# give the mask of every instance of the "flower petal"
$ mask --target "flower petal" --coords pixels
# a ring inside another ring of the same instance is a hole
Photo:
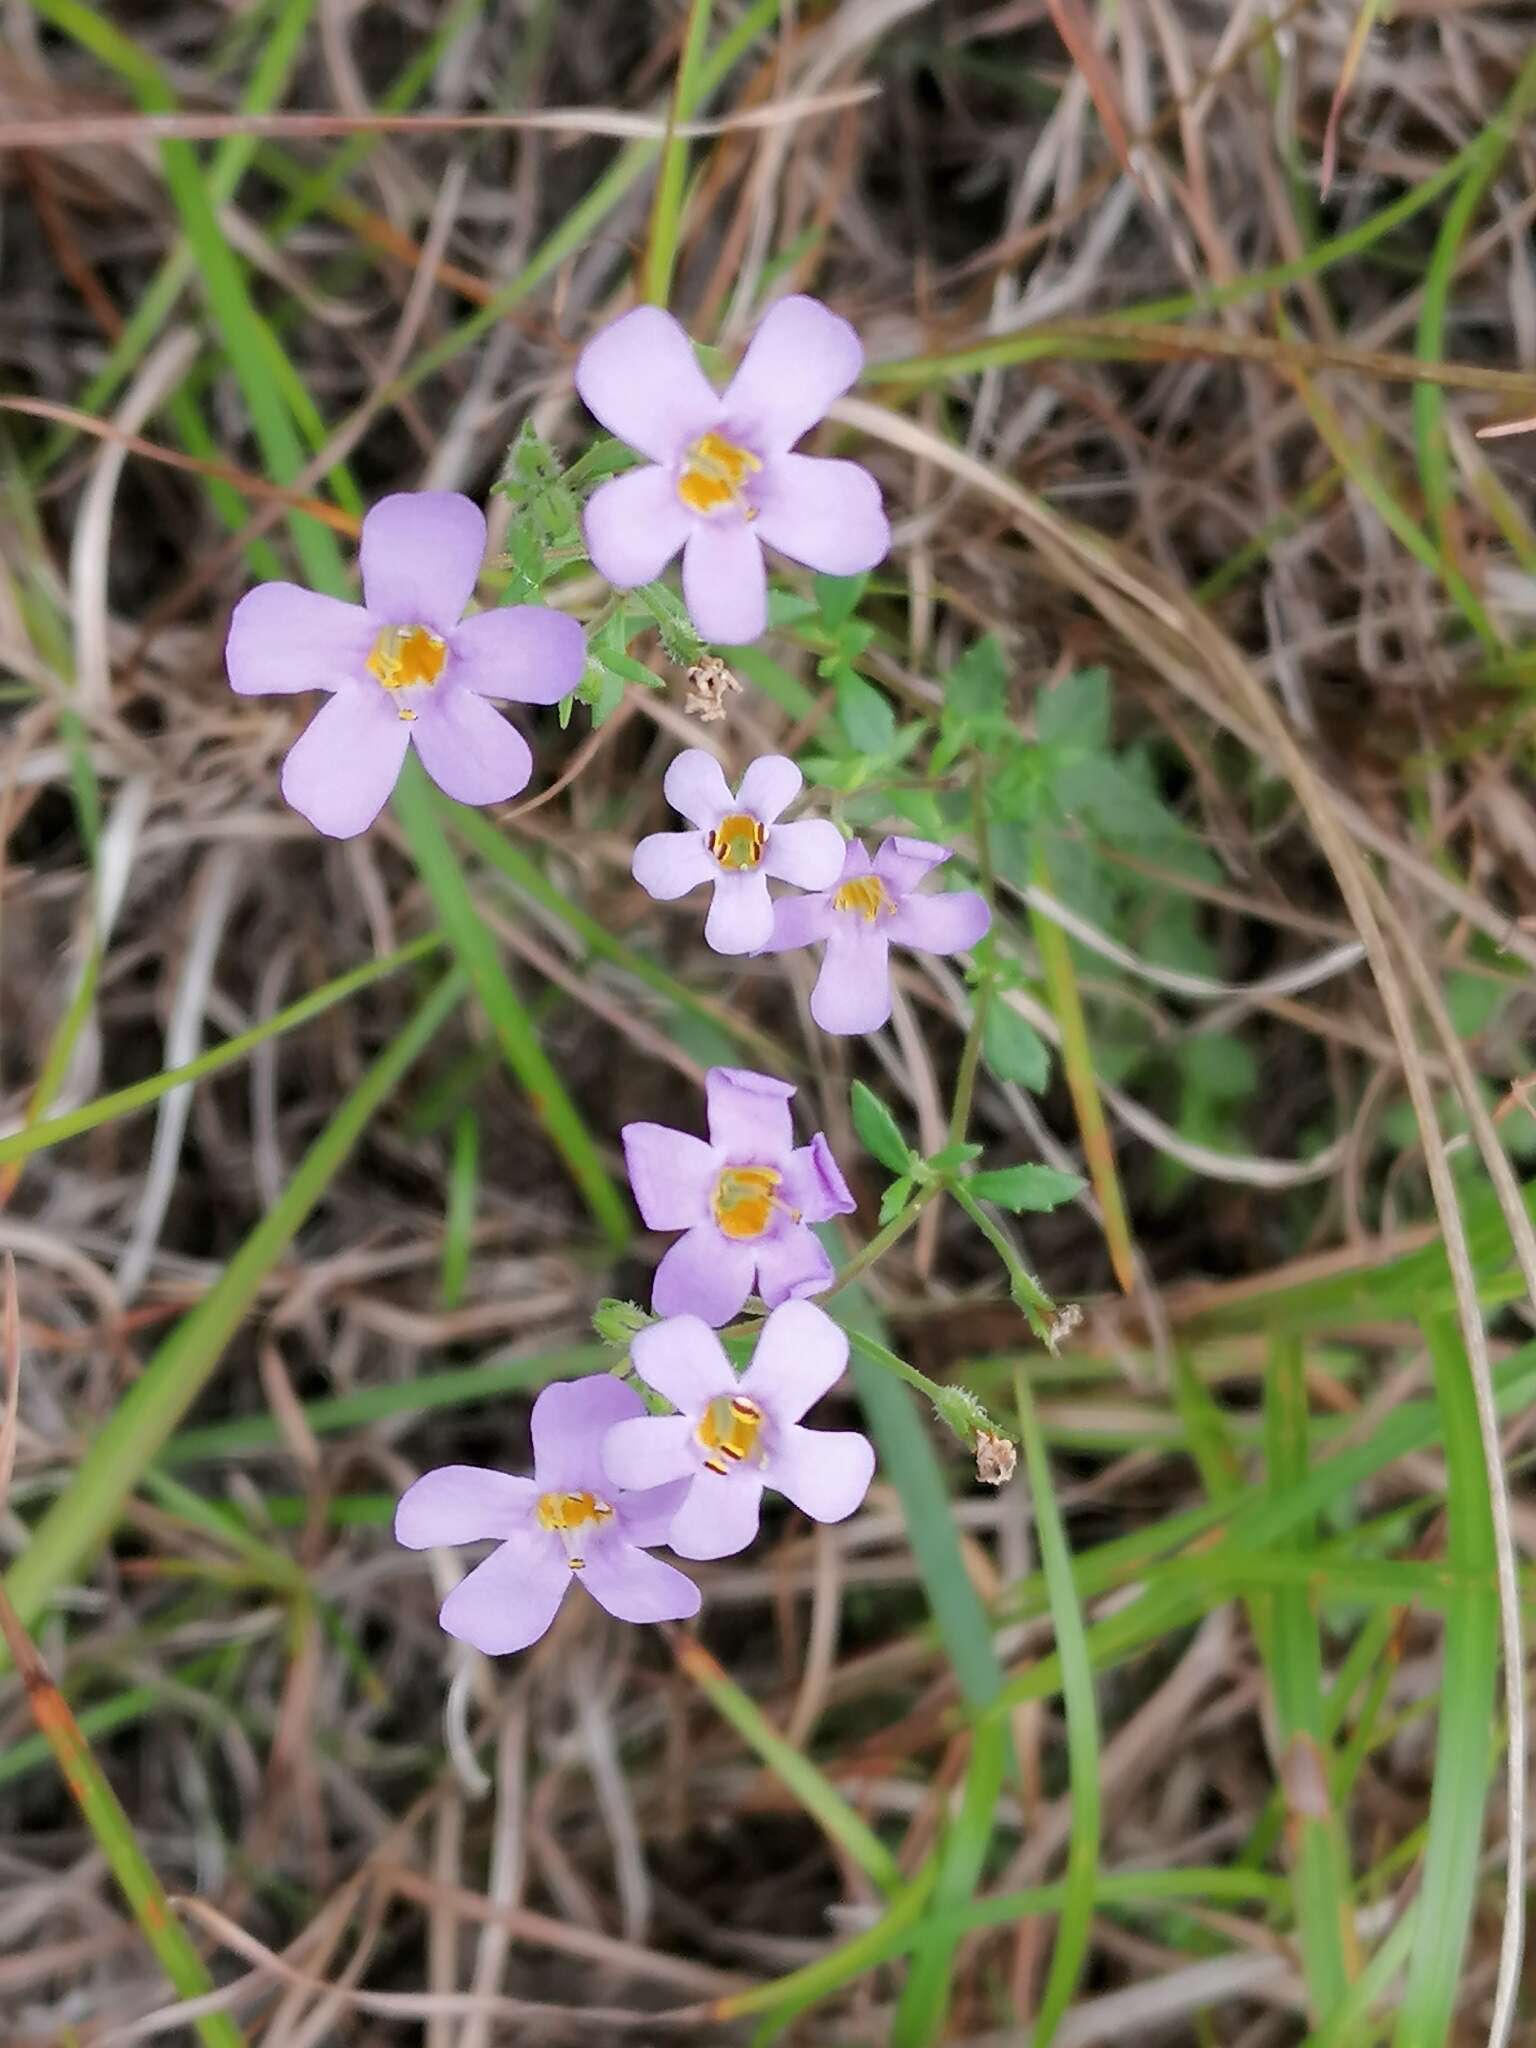
[[[782,1191],[784,1199],[809,1222],[827,1221],[832,1215],[852,1213],[856,1205],[824,1135],[817,1132],[808,1145],[793,1152],[788,1162]]]
[[[873,871],[888,883],[893,893],[899,897],[911,893],[928,873],[951,858],[951,849],[939,843],[893,835],[883,841],[872,865]]]
[[[778,899],[774,905],[774,924],[769,938],[758,950],[762,953],[777,953],[798,948],[828,939],[836,923],[837,914],[832,910],[829,895],[818,894]]]
[[[663,832],[646,836],[635,847],[631,867],[634,879],[657,901],[673,901],[705,882],[713,881],[721,870],[706,849],[700,832]]]
[[[686,332],[673,317],[656,307],[637,307],[598,333],[584,348],[575,366],[574,380],[582,401],[608,431],[658,463],[670,463],[718,419],[722,401],[701,370]]]
[[[728,517],[694,522],[684,550],[682,575],[684,596],[696,628],[705,640],[722,645],[739,645],[758,639],[768,624],[766,567],[754,529],[744,520]]]
[[[774,1311],[764,1324],[751,1365],[741,1379],[740,1391],[761,1403],[780,1431],[798,1423],[807,1410],[841,1378],[847,1365],[848,1339],[843,1330],[824,1312],[803,1301],[790,1301]]]
[[[627,1543],[613,1541],[594,1547],[579,1578],[593,1598],[616,1619],[636,1624],[685,1619],[699,1612],[702,1597],[693,1581],[674,1567]]]
[[[367,513],[362,526],[360,564],[365,602],[369,611],[390,624],[425,624],[444,638],[457,626],[475,588],[485,551],[486,521],[479,507],[458,492],[423,491],[393,494],[381,500]]]
[[[887,935],[893,920],[887,920],[881,928],[862,926],[845,915],[829,940],[810,1004],[812,1017],[822,1030],[834,1035],[854,1035],[880,1030],[890,1016],[891,998]]]
[[[758,1532],[763,1481],[755,1472],[739,1467],[725,1475],[703,1472],[696,1478],[673,1523],[669,1537],[669,1547],[682,1558],[708,1560],[736,1554],[749,1546]]]
[[[666,1483],[646,1486],[639,1490],[619,1488],[610,1470],[608,1477],[616,1490],[615,1508],[617,1529],[625,1543],[644,1548],[666,1542],[672,1522],[687,1490],[694,1467],[692,1456],[689,1452],[686,1472]],[[622,1429],[632,1426],[626,1423],[618,1426]],[[604,1460],[607,1469],[605,1437]]]
[[[686,1485],[699,1470],[693,1438],[694,1420],[686,1414],[662,1417],[644,1416],[616,1424],[603,1438],[602,1459],[609,1486],[630,1494],[630,1499],[646,1500],[651,1494],[664,1493],[669,1497],[668,1532],[682,1498],[677,1484]]]
[[[814,1520],[830,1524],[848,1518],[863,1502],[873,1475],[876,1457],[870,1441],[857,1432],[829,1432],[796,1427],[781,1433],[766,1477],[768,1483]]]
[[[533,1528],[505,1542],[456,1586],[440,1608],[439,1622],[447,1633],[488,1655],[508,1654],[524,1649],[543,1636],[551,1624],[573,1576],[559,1542],[547,1532]]]
[[[537,1488],[531,1479],[486,1468],[452,1464],[424,1473],[401,1497],[394,1519],[395,1540],[412,1549],[461,1544],[486,1538],[506,1538],[528,1521],[537,1500]]]
[[[725,1325],[740,1311],[752,1289],[756,1247],[752,1242],[728,1239],[712,1221],[694,1226],[670,1247],[658,1265],[653,1281],[652,1309],[663,1317],[697,1317],[716,1327]]]
[[[704,927],[705,943],[722,955],[744,955],[759,950],[773,933],[773,907],[766,878],[762,873],[728,873],[717,870],[714,891]]]
[[[829,819],[805,819],[773,826],[766,836],[762,864],[765,873],[803,889],[815,891],[826,889],[836,882],[843,866],[844,842],[840,831]]]
[[[542,1390],[533,1405],[530,1422],[534,1459],[534,1479],[540,1491],[602,1491],[607,1481],[601,1453],[603,1440],[611,1427],[644,1414],[644,1401],[633,1387],[607,1373],[595,1373],[575,1380],[551,1383]]]
[[[513,605],[483,612],[461,622],[449,637],[452,687],[492,699],[542,705],[556,704],[579,684],[585,664],[585,636],[578,620],[542,605]]]
[[[889,553],[891,533],[879,486],[868,470],[851,461],[787,454],[774,457],[757,483],[753,498],[758,512],[755,528],[759,540],[793,560],[829,576],[850,576],[873,569]]]
[[[238,693],[252,695],[297,693],[310,690],[330,691],[366,677],[366,662],[380,625],[362,608],[284,581],[259,585],[241,598],[231,617],[224,653],[230,684]]]
[[[409,744],[410,727],[399,718],[381,690],[343,690],[324,705],[287,755],[279,778],[283,798],[321,832],[341,840],[360,834],[374,821],[394,787]]]
[[[673,758],[664,776],[663,791],[668,804],[702,831],[709,831],[738,806],[716,757],[705,749],[688,748]]]
[[[747,767],[737,787],[734,807],[755,817],[769,826],[793,803],[803,787],[803,777],[799,768],[787,756],[769,754],[756,757]]]
[[[686,540],[694,520],[677,494],[675,474],[671,469],[654,464],[622,474],[599,487],[588,501],[583,520],[588,553],[595,567],[615,587],[626,590],[659,577]]]
[[[709,1218],[709,1196],[720,1163],[714,1146],[692,1135],[656,1123],[638,1122],[625,1125],[620,1132],[630,1184],[642,1217],[650,1230],[684,1230]]]
[[[757,1290],[771,1311],[788,1302],[822,1293],[832,1284],[835,1274],[831,1261],[813,1231],[804,1223],[788,1223],[776,1232],[756,1241]]]
[[[729,438],[741,437],[761,455],[787,450],[824,416],[831,403],[855,383],[864,362],[863,348],[853,327],[812,297],[796,294],[777,301],[761,322],[722,400],[722,421]]]
[[[486,699],[469,690],[448,688],[435,693],[431,700],[420,705],[416,722],[408,727],[424,767],[443,793],[466,805],[494,804],[516,796],[526,785],[533,769],[530,747],[516,728]]]
[[[963,951],[978,944],[991,925],[990,911],[984,899],[976,892],[962,891],[927,895],[911,895],[902,902],[886,927],[891,940],[920,951],[942,954]]]
[[[792,1085],[779,1079],[749,1071],[718,1067],[707,1070],[705,1083],[708,1124],[712,1146],[724,1164],[763,1164],[783,1170],[793,1143],[793,1126],[788,1104],[796,1091]]]
[[[636,1334],[631,1346],[631,1361],[636,1374],[683,1413],[697,1417],[715,1396],[734,1391],[738,1382],[715,1332],[695,1315],[685,1313],[659,1324],[650,1325]]]

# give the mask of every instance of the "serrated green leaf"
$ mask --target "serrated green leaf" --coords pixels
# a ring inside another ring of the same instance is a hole
[[[1045,1042],[1030,1024],[1005,1002],[994,1001],[988,1012],[983,1029],[983,1056],[990,1070],[999,1080],[1016,1083],[1037,1094],[1046,1088],[1049,1078],[1050,1054]]]
[[[895,736],[896,722],[894,710],[884,694],[851,669],[842,667],[837,670],[834,684],[838,721],[850,745],[866,756],[881,756],[888,752]]]
[[[825,625],[834,631],[854,614],[869,580],[867,574],[847,577],[839,577],[817,574],[813,579],[817,608]]]
[[[1097,667],[1072,673],[1054,687],[1041,693],[1037,701],[1037,732],[1041,744],[1051,749],[1092,754],[1103,753],[1109,741],[1109,678],[1105,669]]]
[[[1001,645],[994,635],[987,635],[965,650],[944,679],[946,707],[958,716],[974,722],[986,722],[1006,718],[1010,664]]]
[[[1076,1196],[1087,1185],[1080,1176],[1060,1171],[1047,1165],[1034,1163],[972,1175],[965,1184],[972,1194],[1015,1212],[1041,1212],[1050,1211]]]
[[[851,1111],[855,1130],[868,1152],[891,1172],[901,1175],[908,1173],[914,1162],[914,1156],[906,1143],[892,1114],[863,1082],[855,1080],[851,1090]]]
[[[927,1159],[926,1164],[932,1173],[937,1174],[948,1172],[980,1156],[982,1149],[979,1145],[964,1141],[958,1141],[943,1148]]]

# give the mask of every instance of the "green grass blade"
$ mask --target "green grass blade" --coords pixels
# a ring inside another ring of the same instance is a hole
[[[414,754],[405,763],[395,794],[395,808],[407,830],[418,869],[433,901],[443,930],[468,975],[501,1052],[584,1197],[590,1211],[616,1251],[624,1249],[632,1234],[628,1206],[607,1170],[598,1147],[544,1049],[535,1026],[502,965],[496,941],[476,910],[464,873],[447,842],[439,800]]]
[[[243,1061],[251,1052],[322,1014],[371,985],[439,951],[443,942],[434,934],[409,943],[314,990],[247,1031],[225,1041],[179,1067],[162,1071],[142,1081],[95,1099],[67,1113],[0,1138],[0,1167],[149,1107],[174,1088],[203,1079]]]
[[[677,123],[687,118],[687,109],[696,101],[712,15],[712,0],[691,0],[652,211],[645,269],[645,296],[651,304],[665,308],[669,299],[681,225],[689,147],[687,139],[675,133]]]
[[[929,1904],[934,1914],[960,1911],[972,1902],[991,1842],[1008,1755],[1007,1731],[1000,1722],[976,1730],[960,1807],[946,1833],[937,1862],[937,1875]],[[892,2048],[921,2048],[942,2038],[950,2002],[950,1986],[957,1935],[938,1934],[925,1928],[899,2001],[891,2035]]]
[[[1055,1944],[1033,2036],[1033,2048],[1047,2048],[1075,1991],[1088,1951],[1099,1869],[1102,1804],[1099,1779],[1099,1723],[1093,1671],[1084,1623],[1074,1582],[1072,1556],[1055,1497],[1045,1441],[1027,1377],[1021,1368],[1015,1375],[1019,1420],[1044,1574],[1046,1578],[1062,1676],[1072,1808],[1067,1867]]]
[[[465,993],[461,975],[450,971],[365,1074],[303,1156],[277,1206],[263,1216],[201,1302],[170,1333],[84,1453],[67,1487],[43,1518],[8,1577],[7,1590],[25,1626],[33,1625],[53,1594],[84,1566],[112,1529],[130,1492],[214,1371],[270,1271],[289,1246],[372,1119],[430,1043]]]
[[[1321,1644],[1308,1587],[1298,1584],[1278,1589],[1270,1596],[1266,1654],[1273,1690],[1282,1784],[1305,1783],[1310,1799],[1324,1802],[1323,1811],[1305,1801],[1292,1803],[1287,1831],[1292,1853],[1295,1910],[1314,2025],[1326,2021],[1344,1997],[1353,1969],[1353,1913],[1343,1830],[1333,1804],[1333,1759],[1327,1744]],[[1309,1466],[1309,1425],[1304,1354],[1299,1341],[1281,1337],[1272,1346],[1265,1389],[1270,1495],[1280,1499],[1305,1479]],[[1309,1544],[1315,1531],[1302,1524],[1294,1538]]]
[[[1447,1608],[1441,1655],[1442,1680],[1427,1843],[1420,1892],[1419,1938],[1413,1944],[1393,2048],[1441,2048],[1449,2037],[1478,1882],[1478,1869],[1493,1753],[1499,1649],[1499,1616],[1490,1499],[1471,1384],[1460,1336],[1452,1320],[1437,1317],[1426,1327],[1442,1424],[1447,1476],[1447,1555],[1453,1564],[1487,1578],[1486,1590],[1470,1591]]]

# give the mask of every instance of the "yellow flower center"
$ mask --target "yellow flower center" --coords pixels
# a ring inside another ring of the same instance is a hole
[[[749,476],[762,470],[760,459],[712,430],[690,446],[677,486],[678,495],[688,509],[708,516],[735,505],[749,518],[755,517],[755,509],[744,500],[743,485]]]
[[[896,908],[883,881],[876,875],[868,874],[853,878],[841,884],[833,894],[832,905],[835,911],[854,912],[872,924],[882,913],[894,914]]]
[[[760,864],[765,838],[765,828],[759,820],[745,813],[728,814],[718,825],[706,834],[706,847],[722,868],[732,871],[750,870]]]
[[[767,1229],[776,1203],[775,1191],[783,1178],[777,1171],[764,1167],[726,1167],[718,1176],[711,1200],[712,1214],[721,1231],[732,1240],[756,1239]]]
[[[422,624],[385,627],[377,637],[366,664],[370,672],[383,688],[391,692],[436,685],[448,656],[446,642]],[[414,709],[401,705],[398,716],[405,722],[414,721],[417,715]]]
[[[583,1569],[585,1564],[583,1532],[593,1526],[600,1527],[614,1515],[612,1506],[589,1491],[571,1493],[549,1492],[540,1496],[537,1506],[537,1520],[542,1529],[559,1535],[566,1550],[570,1568],[575,1572]]]
[[[720,1475],[726,1474],[732,1466],[751,1459],[762,1459],[758,1441],[765,1417],[763,1410],[749,1397],[739,1395],[718,1397],[709,1404],[700,1419],[695,1432],[696,1441],[709,1455],[704,1459],[705,1469]]]

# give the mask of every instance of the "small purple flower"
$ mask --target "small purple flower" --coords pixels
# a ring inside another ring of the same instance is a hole
[[[393,788],[410,744],[443,792],[465,804],[488,805],[517,795],[529,779],[533,760],[525,740],[487,699],[552,705],[575,688],[584,667],[584,634],[574,618],[537,606],[511,606],[462,618],[481,567],[487,534],[484,515],[468,498],[451,492],[417,492],[386,496],[364,518],[361,541],[362,605],[352,605],[283,581],[257,586],[240,601],[232,617],[226,647],[228,677],[236,692],[252,695],[325,691],[333,694],[286,756],[280,782],[285,799],[323,833],[352,838],[371,825]]]
[[[644,1415],[644,1402],[632,1387],[604,1375],[546,1386],[532,1407],[533,1478],[457,1464],[427,1472],[406,1491],[396,1511],[396,1539],[413,1550],[492,1539],[499,1546],[453,1589],[438,1616],[446,1632],[491,1656],[527,1648],[547,1631],[570,1584],[577,1579],[610,1614],[630,1623],[678,1620],[698,1612],[699,1590],[685,1575],[646,1552],[663,1541],[687,1488],[674,1482],[625,1491],[605,1471],[600,1450],[610,1428]]]
[[[667,1538],[678,1555],[699,1560],[728,1556],[746,1548],[757,1532],[762,1491],[770,1485],[816,1521],[837,1522],[849,1517],[863,1501],[874,1471],[874,1450],[863,1434],[805,1429],[799,1419],[843,1375],[848,1349],[846,1335],[823,1312],[806,1301],[791,1301],[775,1310],[763,1327],[752,1363],[738,1379],[718,1338],[701,1319],[688,1315],[650,1326],[634,1337],[631,1354],[636,1373],[680,1411],[675,1415],[622,1421],[609,1431],[603,1446],[604,1465],[615,1485],[652,1487],[681,1480],[689,1487]]]
[[[709,641],[737,645],[757,638],[768,624],[764,543],[810,568],[839,577],[872,569],[889,550],[890,532],[875,479],[858,464],[789,452],[859,376],[864,354],[854,328],[811,297],[791,295],[769,308],[724,394],[710,386],[679,323],[657,307],[638,307],[598,334],[581,353],[574,380],[587,407],[609,431],[649,458],[649,465],[617,477],[594,492],[584,514],[588,551],[599,572],[621,590],[654,580],[682,548],[684,596],[698,631]]]
[[[733,796],[716,759],[703,749],[689,749],[673,758],[663,782],[668,803],[691,821],[694,831],[651,834],[637,844],[631,865],[635,879],[656,900],[672,901],[708,881],[714,891],[705,926],[706,943],[721,954],[743,954],[762,949],[772,933],[774,908],[766,885],[770,876],[804,889],[822,889],[834,880],[842,864],[844,842],[836,827],[828,820],[777,821],[800,792],[803,776],[791,760],[777,755],[760,756],[750,764]]]
[[[840,878],[824,892],[777,902],[772,933],[761,952],[782,952],[825,940],[827,949],[811,999],[812,1018],[828,1034],[872,1033],[886,1022],[891,1012],[888,949],[891,942],[929,953],[953,953],[976,945],[989,929],[991,915],[983,898],[973,891],[923,895],[917,889],[925,873],[949,859],[951,850],[929,842],[893,836],[885,840],[872,863],[861,841],[849,842]]]
[[[718,1327],[740,1311],[754,1285],[771,1310],[790,1300],[819,1293],[832,1284],[834,1268],[810,1226],[856,1207],[822,1133],[797,1150],[788,1105],[796,1090],[786,1082],[752,1072],[714,1067],[705,1075],[709,1142],[656,1123],[630,1123],[621,1132],[631,1185],[647,1228],[685,1232],[663,1257],[655,1274],[651,1307],[663,1317],[693,1314]]]

